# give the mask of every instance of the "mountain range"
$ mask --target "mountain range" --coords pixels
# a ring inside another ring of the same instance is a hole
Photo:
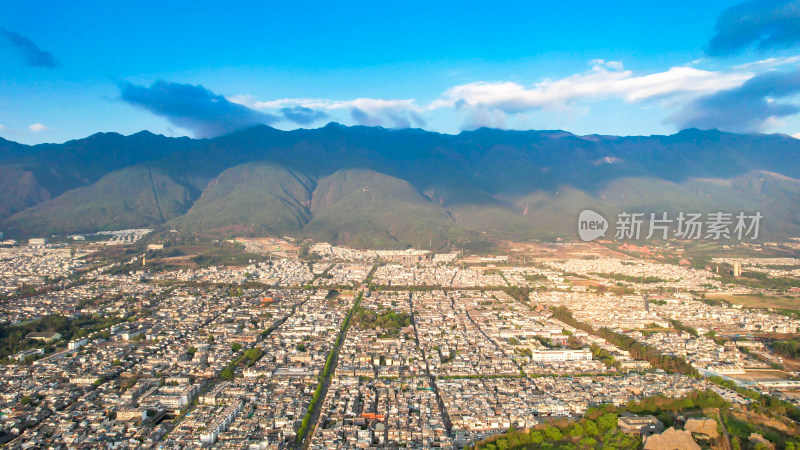
[[[484,128],[450,135],[415,129],[388,129],[331,123],[321,128],[284,131],[261,125],[211,139],[171,138],[143,131],[129,136],[104,132],[64,143],[26,146],[0,138],[0,231],[13,238],[131,228],[173,229],[198,236],[218,238],[240,236],[294,236],[365,248],[427,247],[500,238],[516,240],[575,238],[579,211],[587,208],[606,214],[629,212],[762,212],[762,235],[772,238],[800,236],[800,140],[784,135],[735,134],[712,130],[687,129],[669,136],[580,136],[564,131],[515,131]]]

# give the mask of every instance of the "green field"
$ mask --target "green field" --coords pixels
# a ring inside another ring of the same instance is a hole
[[[711,299],[728,301],[733,304],[738,304],[749,307],[760,308],[789,309],[800,309],[800,296],[786,295],[777,296],[765,295],[741,295],[719,294],[707,294],[707,298]]]
[[[780,370],[766,369],[757,369],[753,370],[745,370],[745,374],[735,375],[729,375],[729,378],[746,383],[768,381],[781,381],[789,379],[788,375],[784,372]]]

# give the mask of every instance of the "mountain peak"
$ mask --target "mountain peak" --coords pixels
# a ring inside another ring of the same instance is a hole
[[[701,129],[693,127],[694,128],[690,128],[684,129],[672,135],[672,136],[677,137],[718,137],[725,133],[715,128],[709,129]]]

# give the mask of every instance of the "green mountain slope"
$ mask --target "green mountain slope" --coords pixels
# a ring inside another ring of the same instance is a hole
[[[0,217],[6,217],[50,198],[49,193],[38,182],[34,174],[26,170],[11,166],[0,166]]]
[[[773,238],[800,237],[800,180],[767,171],[753,171],[727,180],[710,179],[692,180],[686,183],[697,195],[713,200],[718,210],[736,213],[741,211],[751,214],[759,211],[763,216],[761,233]]]
[[[426,246],[433,241],[440,243],[452,239],[457,239],[467,235],[455,222],[445,210],[421,195],[408,182],[370,170],[361,169],[340,170],[330,176],[320,179],[312,197],[311,210],[314,217],[304,229],[303,234],[319,240],[344,244],[359,247],[382,248],[405,248],[409,246]]]
[[[12,216],[5,222],[10,226],[23,231],[28,235],[58,233],[82,233],[96,231],[143,227],[153,227],[184,213],[191,205],[193,199],[189,189],[164,173],[161,169],[144,166],[136,166],[109,173],[92,185],[71,190],[53,199],[45,201]]]
[[[226,170],[213,180],[186,214],[171,221],[169,225],[189,232],[202,234],[207,233],[228,237],[241,236],[270,236],[296,233],[312,219],[309,209],[314,184],[313,180],[297,172],[267,162],[257,162],[238,165]]]

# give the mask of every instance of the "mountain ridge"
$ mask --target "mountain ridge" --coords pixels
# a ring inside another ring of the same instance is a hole
[[[774,220],[767,230],[776,237],[800,235],[800,188],[800,140],[780,134],[736,134],[713,130],[686,129],[671,135],[632,136],[578,135],[562,130],[504,130],[481,128],[450,135],[422,130],[342,125],[334,122],[319,128],[284,131],[262,124],[212,139],[172,138],[143,131],[127,136],[116,133],[100,133],[59,144],[24,145],[2,139],[0,145],[0,229],[13,236],[99,231],[111,227],[173,227],[201,235],[263,234],[323,238],[358,246],[404,247],[437,240],[573,238],[577,213],[591,207],[611,213],[625,209],[671,211],[679,209],[751,208],[762,205]],[[336,207],[312,208],[321,181],[327,192],[340,192],[345,202]],[[147,194],[144,168],[156,175]],[[369,184],[380,201],[362,195]],[[110,192],[127,193],[134,199],[110,198]],[[357,202],[372,202],[369,212]]]

